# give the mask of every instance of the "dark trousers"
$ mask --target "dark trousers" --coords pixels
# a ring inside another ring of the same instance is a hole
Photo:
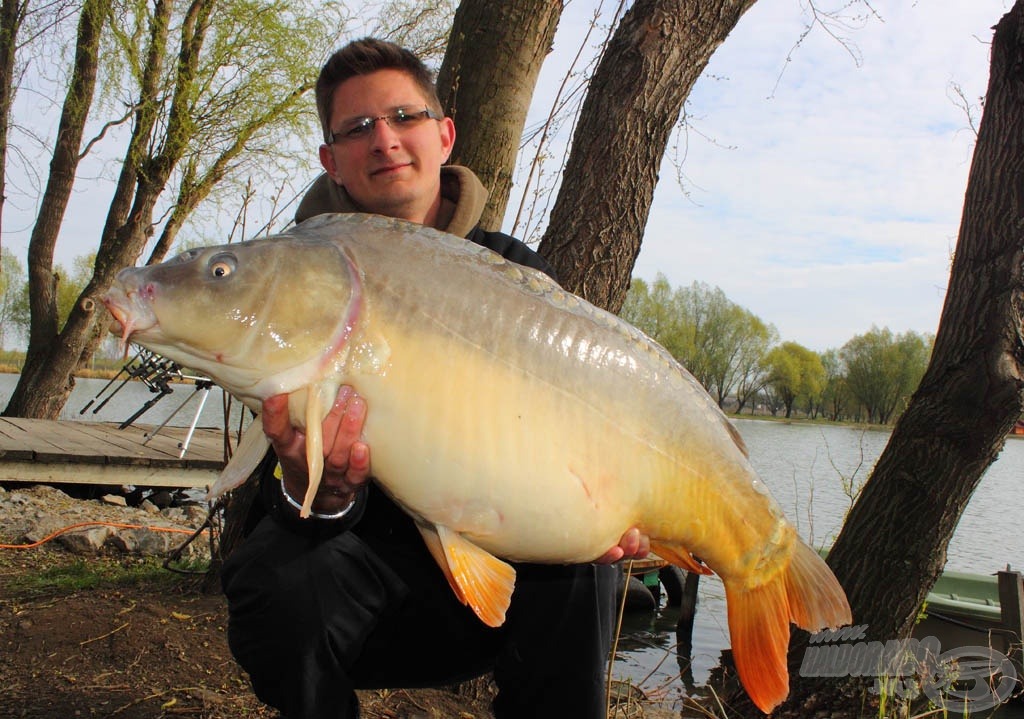
[[[267,516],[224,564],[223,585],[229,607],[228,641],[233,654],[250,676],[256,696],[291,719],[340,719],[359,716],[354,688],[440,686],[494,671],[498,692],[493,708],[497,719],[604,718],[604,678],[614,615],[615,568],[595,565],[517,565],[516,587],[504,626],[488,629],[468,608],[459,603],[411,521],[381,495],[375,492],[376,516],[365,516],[355,528],[327,538],[298,535]]]

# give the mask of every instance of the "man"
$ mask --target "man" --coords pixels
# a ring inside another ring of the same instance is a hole
[[[325,468],[310,520],[299,520],[297,507],[308,483],[304,435],[290,426],[284,395],[265,401],[262,422],[274,448],[261,471],[261,499],[268,513],[224,565],[223,580],[230,613],[228,636],[233,654],[249,673],[256,695],[291,719],[358,717],[354,687],[421,686],[450,683],[493,670],[499,692],[493,706],[497,717],[605,717],[603,683],[612,625],[615,569],[597,565],[561,566],[517,565],[517,584],[504,626],[490,629],[456,598],[409,517],[368,481],[371,449],[359,439],[368,406],[351,388],[343,387],[323,424]],[[296,221],[324,212],[371,212],[412,221],[464,236],[519,263],[553,274],[547,263],[517,239],[476,227],[487,195],[479,180],[466,168],[445,165],[456,137],[452,119],[443,116],[430,73],[416,56],[393,44],[366,38],[343,47],[326,62],[316,85],[316,100],[325,140],[318,153],[325,172],[302,200]],[[647,541],[632,529],[600,561],[646,554]]]

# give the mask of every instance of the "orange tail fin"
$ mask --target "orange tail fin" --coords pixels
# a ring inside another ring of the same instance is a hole
[[[852,622],[850,609],[843,590],[827,565],[813,549],[797,540],[789,565],[765,583],[754,587],[744,586],[741,580],[725,581],[729,625],[733,656],[740,679],[753,702],[767,714],[787,697],[789,690],[789,678],[786,661],[790,635],[790,621],[809,631],[838,627]]]

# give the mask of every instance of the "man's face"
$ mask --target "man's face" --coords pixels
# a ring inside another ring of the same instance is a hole
[[[438,120],[428,119],[403,128],[378,119],[362,137],[348,137],[345,131],[359,118],[392,115],[401,107],[408,113],[421,112],[427,105],[425,97],[412,79],[401,71],[387,69],[348,79],[336,88],[331,103],[331,130],[337,134],[334,143],[320,146],[320,160],[328,175],[338,184],[344,186],[350,197],[366,211],[426,224],[432,223],[440,202],[440,167],[449,157],[455,136],[454,125],[448,117]]]

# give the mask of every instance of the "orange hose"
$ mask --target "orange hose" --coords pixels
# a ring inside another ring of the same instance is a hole
[[[58,530],[38,541],[30,544],[0,544],[0,549],[30,549],[41,545],[64,533],[83,527],[94,526],[106,526],[123,529],[147,529],[152,531],[185,534],[193,534],[195,530],[134,524],[128,524],[98,521],[91,521],[71,525]]]

